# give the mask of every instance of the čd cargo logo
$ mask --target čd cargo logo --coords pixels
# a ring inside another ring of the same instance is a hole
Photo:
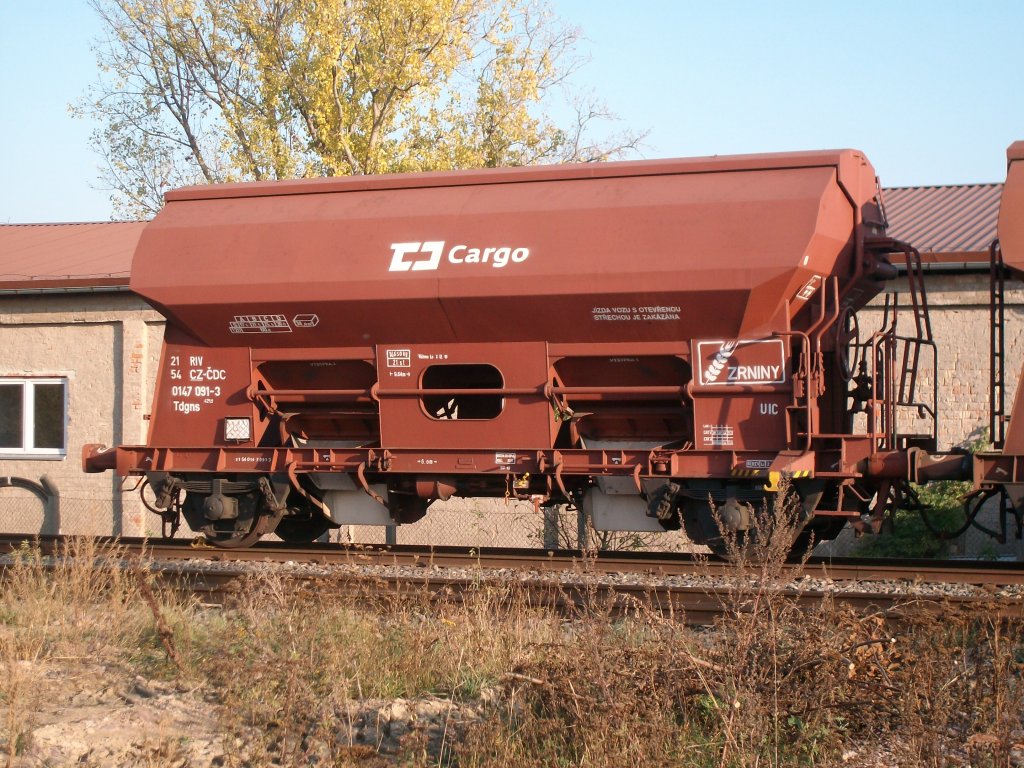
[[[786,382],[785,351],[783,341],[779,339],[755,340],[702,341],[697,343],[697,353],[699,368],[699,386],[750,385],[763,385],[782,384]]]
[[[509,246],[500,246],[481,248],[472,247],[462,244],[456,244],[447,249],[444,241],[424,241],[426,242],[391,243],[392,255],[389,271],[398,272],[438,270],[443,260],[454,265],[463,265],[484,264],[496,268],[502,268],[511,263],[522,263],[530,256],[529,248],[513,248]]]

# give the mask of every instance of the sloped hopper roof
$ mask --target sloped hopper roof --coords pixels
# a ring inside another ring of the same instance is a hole
[[[875,173],[864,157],[854,150],[645,161],[195,187],[174,191],[139,241],[130,286],[180,327],[209,345],[238,345],[241,332],[250,346],[298,346],[547,340],[555,343],[665,341],[694,338],[732,338],[768,328],[784,312],[797,313],[807,299],[793,299],[813,280],[849,269],[859,209],[874,208]],[[316,316],[318,323],[290,329],[288,319]],[[243,325],[275,322],[254,334]]]
[[[72,224],[18,224],[0,225],[0,291],[26,291],[52,289],[89,289],[127,286],[135,248],[146,222],[109,222]]]

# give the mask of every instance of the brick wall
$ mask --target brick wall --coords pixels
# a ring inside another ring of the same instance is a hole
[[[968,443],[980,437],[988,423],[989,401],[989,285],[988,274],[928,274],[926,280],[932,328],[938,351],[938,383],[939,449],[944,450]],[[1005,339],[1007,407],[1011,407],[1024,354],[1024,289],[1010,283],[1006,292]],[[859,313],[862,339],[880,325],[882,316],[881,299]],[[911,313],[901,310],[900,333],[908,333],[914,327]],[[922,370],[920,385],[926,391],[933,387],[930,370]],[[903,286],[895,281],[891,284],[899,295],[900,307],[908,307]],[[904,414],[904,425],[913,425],[912,415]]]

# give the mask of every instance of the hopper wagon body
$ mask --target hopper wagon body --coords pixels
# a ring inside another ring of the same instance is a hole
[[[917,254],[887,237],[874,170],[861,152],[841,151],[594,164],[194,187],[170,192],[165,207],[144,230],[134,260],[130,287],[162,312],[168,321],[146,446],[86,447],[86,470],[147,476],[165,521],[183,515],[190,527],[222,546],[245,545],[274,530],[287,539],[313,539],[330,526],[351,523],[394,525],[419,520],[432,502],[455,495],[530,498],[540,505],[570,503],[586,510],[597,529],[650,531],[682,526],[695,541],[719,545],[722,525],[741,532],[750,528],[749,506],[769,499],[784,477],[796,491],[807,532],[826,539],[848,521],[873,525],[898,500],[900,484],[924,466],[935,476],[962,470],[962,457],[930,456],[935,447],[934,398],[919,396],[919,373],[935,363]],[[903,327],[893,303],[881,328],[863,328],[856,313],[895,279],[905,282]]]

